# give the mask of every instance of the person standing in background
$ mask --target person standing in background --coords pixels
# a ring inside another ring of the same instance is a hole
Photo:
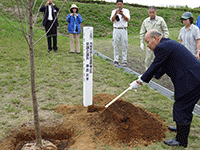
[[[117,9],[116,9],[112,11],[110,19],[113,23],[113,40],[112,40],[114,51],[114,64],[116,68],[119,64],[119,43],[121,39],[122,55],[122,64],[125,68],[127,65],[127,55],[128,39],[128,35],[127,30],[128,22],[130,19],[130,13],[128,9],[123,8],[123,0],[117,0],[116,3]]]
[[[148,11],[149,17],[144,20],[141,26],[140,33],[140,47],[143,51],[144,49],[144,40],[145,34],[149,31],[153,29],[155,29],[162,33],[163,37],[167,38],[169,37],[169,33],[167,25],[163,18],[159,16],[157,16],[157,8],[154,6],[149,6]],[[146,71],[152,62],[154,58],[153,52],[147,47],[146,46],[146,50],[145,67]]]
[[[79,54],[80,54],[80,44],[79,39],[81,31],[81,27],[80,25],[83,21],[81,15],[78,13],[79,9],[75,4],[71,4],[73,5],[71,6],[70,11],[72,13],[68,14],[66,21],[70,24],[68,24],[68,29],[70,40],[70,53],[74,53],[75,52],[75,48],[74,39],[76,40],[76,53]]]
[[[186,12],[182,15],[181,20],[181,22],[185,25],[180,31],[179,37],[177,38],[181,41],[179,42],[184,45],[197,59],[199,59],[200,49],[200,37],[199,28],[197,26],[193,25],[193,16],[191,12]]]
[[[199,15],[196,22],[196,26],[200,29],[200,15]]]
[[[40,8],[40,11],[43,12],[44,12],[43,26],[45,26],[45,29],[46,33],[49,29],[49,32],[47,34],[48,51],[49,53],[52,49],[52,43],[51,38],[53,38],[53,48],[56,53],[58,48],[57,45],[57,26],[59,26],[57,17],[57,13],[59,12],[59,8],[53,3],[53,0],[47,0],[47,3]],[[56,19],[54,23],[54,21],[55,17]],[[51,25],[52,27],[50,30]],[[53,27],[52,25],[53,23]]]

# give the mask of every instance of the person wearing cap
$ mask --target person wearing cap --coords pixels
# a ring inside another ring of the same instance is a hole
[[[72,4],[71,9],[70,7],[70,11],[71,13],[67,16],[66,20],[69,24],[68,25],[68,29],[70,40],[70,53],[74,53],[75,51],[75,49],[74,38],[76,42],[76,53],[79,54],[80,54],[80,44],[79,40],[81,31],[81,27],[80,25],[83,21],[83,20],[80,14],[78,13],[79,9],[75,4]]]
[[[40,11],[43,12],[44,12],[43,26],[45,26],[45,30],[47,33],[48,52],[50,52],[52,49],[52,43],[51,39],[53,38],[53,48],[56,53],[58,48],[57,45],[57,26],[59,26],[58,20],[57,17],[57,13],[59,12],[59,8],[53,3],[53,0],[47,0],[47,3],[40,8]],[[52,25],[53,23],[53,27]]]
[[[140,47],[143,51],[144,49],[144,40],[145,34],[149,31],[153,29],[155,29],[162,33],[163,36],[167,38],[169,37],[169,33],[167,25],[163,18],[159,16],[157,16],[157,8],[154,6],[150,6],[149,5],[148,10],[149,17],[144,20],[141,26],[140,33]],[[145,66],[144,64],[146,71],[152,62],[154,58],[153,52],[146,46],[146,51]]]
[[[193,16],[191,12],[187,12],[183,13],[183,14],[181,18],[181,22],[185,25],[183,26],[185,27],[181,28],[178,39],[180,40],[180,43],[184,45],[197,59],[199,59],[200,49],[200,37],[199,28],[197,26],[193,25]]]
[[[117,9],[114,9],[111,14],[110,19],[113,23],[113,40],[112,40],[114,51],[114,65],[117,67],[119,64],[119,43],[121,39],[122,57],[122,64],[125,68],[127,65],[127,55],[128,39],[128,35],[127,30],[128,22],[130,19],[130,13],[128,9],[123,8],[123,0],[117,0],[116,3]]]
[[[145,38],[148,47],[154,52],[155,58],[150,67],[146,70],[144,74],[140,75],[137,80],[133,81],[130,85],[130,90],[139,88],[143,82],[149,83],[152,78],[160,79],[166,73],[170,78],[174,86],[175,91],[174,96],[175,100],[173,106],[173,119],[176,123],[176,137],[172,139],[163,141],[164,143],[170,146],[177,146],[188,147],[188,138],[193,117],[193,110],[196,104],[200,98],[200,63],[189,51],[185,46],[176,41],[172,40],[168,38],[164,38],[159,31],[154,29],[146,33]]]

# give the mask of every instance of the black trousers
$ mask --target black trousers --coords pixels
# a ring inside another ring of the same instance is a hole
[[[184,125],[190,125],[192,121],[193,115],[192,113],[196,103],[197,103],[200,98],[200,85],[197,86],[197,87],[190,92],[178,99],[174,102],[173,109],[173,120],[177,123],[181,125],[181,124]]]
[[[53,49],[56,50],[58,49],[57,44],[57,26],[55,25],[54,24],[48,33],[47,33],[47,37],[48,49],[51,50],[52,50],[52,40],[51,40],[53,37]],[[45,27],[45,31],[47,32],[48,31],[51,26],[53,22],[54,21],[47,21]]]

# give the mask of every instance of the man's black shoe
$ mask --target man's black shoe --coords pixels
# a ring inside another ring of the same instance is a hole
[[[57,53],[57,50],[55,50],[53,51]]]
[[[48,52],[52,51],[50,50],[49,48]]]
[[[174,139],[166,140],[163,142],[167,145],[172,146],[179,146],[179,142],[175,140],[177,139],[175,137]]]
[[[168,129],[173,132],[177,132],[177,128],[172,126],[169,126]]]
[[[165,144],[169,146],[182,146],[186,148],[187,146],[188,145],[184,145],[177,141],[176,142],[176,138],[169,140],[165,140],[164,143]]]

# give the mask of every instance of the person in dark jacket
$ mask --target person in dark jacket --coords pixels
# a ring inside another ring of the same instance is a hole
[[[81,15],[78,13],[79,9],[75,4],[72,4],[71,9],[70,7],[70,11],[71,13],[67,16],[66,20],[69,24],[68,25],[68,30],[70,38],[70,53],[74,53],[75,52],[75,48],[74,39],[75,37],[76,43],[76,50],[77,54],[80,54],[80,44],[79,39],[81,31],[81,27],[80,25],[82,22],[83,21]]]
[[[40,8],[40,11],[43,12],[44,12],[43,25],[44,27],[45,25],[45,30],[47,33],[48,50],[49,53],[52,49],[52,43],[51,38],[53,38],[53,48],[56,53],[58,48],[57,45],[57,26],[59,26],[57,17],[57,13],[59,12],[59,8],[53,3],[53,0],[47,0],[47,3]],[[51,25],[52,27],[50,30]]]
[[[139,78],[130,84],[131,89],[135,89],[139,87],[144,82],[149,83],[154,76],[157,79],[161,78],[165,73],[170,77],[173,83],[175,90],[175,101],[173,107],[173,119],[176,123],[176,128],[174,128],[177,133],[176,138],[169,140],[165,140],[164,143],[170,146],[180,146],[187,147],[188,143],[188,138],[190,130],[190,126],[192,121],[193,115],[192,113],[196,103],[197,103],[200,98],[200,63],[195,57],[186,47],[179,43],[168,38],[163,38],[160,32],[156,30],[150,30],[145,36],[145,41],[147,42],[147,46],[154,52],[155,58],[151,65],[143,75],[139,76]]]

